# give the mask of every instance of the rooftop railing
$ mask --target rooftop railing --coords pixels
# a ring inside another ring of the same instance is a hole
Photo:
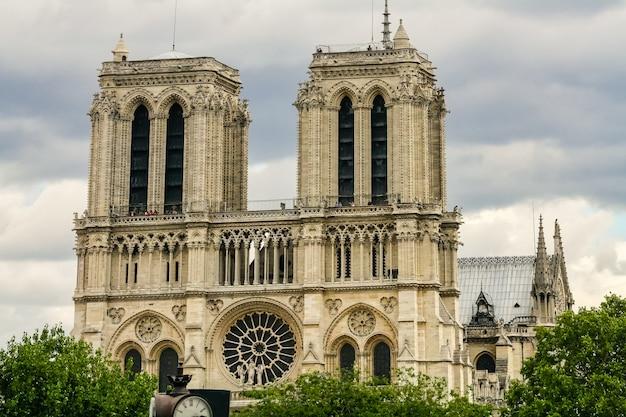
[[[344,214],[348,213],[365,215],[389,213],[399,210],[442,211],[441,203],[435,202],[423,202],[417,201],[403,202],[398,194],[386,194],[384,195],[373,195],[337,196],[257,200],[249,200],[246,208],[229,206],[223,202],[215,203],[205,201],[182,204],[171,204],[159,209],[149,207],[145,205],[119,206],[110,206],[108,215],[100,216],[90,216],[86,210],[81,217],[75,213],[75,226],[79,228],[87,225],[96,226],[103,224],[130,224],[150,222],[193,221],[206,221],[210,218],[215,220],[230,221],[234,219],[259,218],[285,218],[297,216],[322,216],[326,213]]]

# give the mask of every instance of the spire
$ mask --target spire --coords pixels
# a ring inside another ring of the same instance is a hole
[[[385,48],[390,49],[393,47],[390,35],[391,35],[389,18],[390,14],[388,10],[388,0],[385,0],[385,7],[383,15],[384,16],[383,27],[383,40],[382,42]]]
[[[394,37],[394,46],[393,44],[394,49],[400,49],[411,48],[410,40],[406,31],[403,25],[402,19],[400,19],[400,23],[397,31]]]
[[[535,285],[543,285],[547,284],[548,262],[548,258],[546,246],[545,241],[543,225],[543,219],[540,214],[539,221],[539,234],[537,248],[537,254],[535,262]]]
[[[557,219],[555,221],[554,244],[554,251],[555,257],[560,263],[559,267],[560,267],[561,278],[565,287],[566,291],[566,295],[568,298],[568,302],[573,303],[571,292],[569,287],[569,283],[564,255],[563,242],[561,237],[561,233],[560,226]]]
[[[554,253],[562,256],[563,255],[562,250],[563,250],[560,230],[560,226],[558,223],[558,219],[555,220],[554,231]]]
[[[124,41],[123,33],[121,33],[118,41],[116,45],[114,50],[110,51],[113,53],[113,61],[116,62],[122,62],[127,60],[129,51]]]

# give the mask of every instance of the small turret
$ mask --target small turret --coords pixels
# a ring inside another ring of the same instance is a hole
[[[409,37],[403,25],[402,19],[400,19],[400,23],[397,31],[394,37],[394,49],[401,49],[412,48]]]
[[[114,50],[112,50],[113,56],[113,62],[122,62],[127,61],[129,51],[125,43],[124,38],[122,33],[116,45]]]

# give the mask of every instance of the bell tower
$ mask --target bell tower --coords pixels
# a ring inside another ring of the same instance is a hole
[[[169,213],[245,210],[247,202],[247,154],[249,117],[246,101],[239,98],[241,84],[238,71],[210,57],[193,57],[173,50],[153,58],[142,60],[128,60],[129,51],[121,36],[112,54],[113,60],[102,64],[99,77],[100,92],[95,95],[90,113],[92,129],[88,211],[90,216],[141,214],[148,212]]]
[[[299,112],[298,153],[298,194],[302,205],[312,207],[322,206],[371,205],[398,203],[417,203],[437,205],[445,209],[446,191],[444,122],[446,111],[443,89],[437,87],[433,66],[427,56],[414,48],[401,21],[392,42],[388,28],[388,12],[386,7],[382,42],[342,47],[318,46],[309,68],[309,79],[301,84],[295,104]]]

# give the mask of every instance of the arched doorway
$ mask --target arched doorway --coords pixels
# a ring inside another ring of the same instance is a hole
[[[159,359],[159,392],[166,392],[168,384],[168,375],[176,375],[178,363],[178,354],[174,349],[170,348],[165,348],[161,353]]]

